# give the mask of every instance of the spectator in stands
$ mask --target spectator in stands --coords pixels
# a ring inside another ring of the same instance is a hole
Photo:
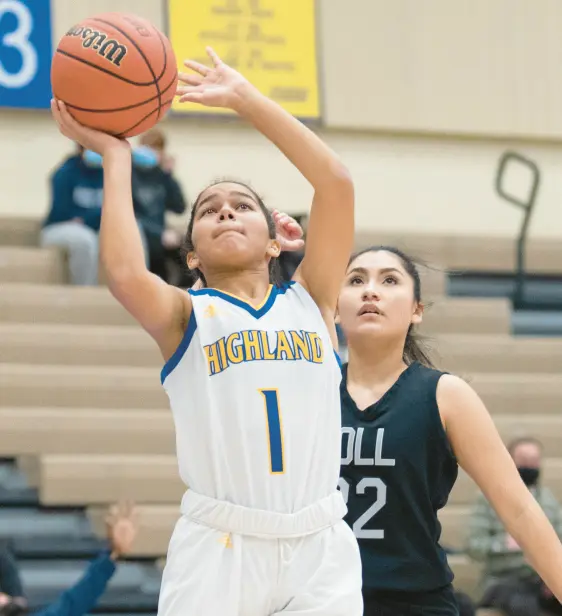
[[[54,172],[50,179],[51,189],[51,202],[50,209],[41,231],[40,242],[43,247],[57,246],[65,250],[68,254],[71,283],[77,285],[96,285],[98,280],[98,234],[100,226],[103,194],[103,174],[101,157],[96,153],[84,150],[78,145],[76,152],[65,160]]]
[[[137,526],[133,507],[129,505],[120,505],[112,507],[106,520],[109,549],[101,553],[90,565],[80,580],[73,586],[62,594],[56,602],[33,614],[33,616],[85,616],[95,607],[116,570],[116,564],[118,559],[129,552],[137,535]],[[25,613],[25,609],[15,601],[13,597],[6,594],[0,594],[0,616],[20,616]]]
[[[182,243],[182,235],[172,229],[166,229],[165,215],[167,211],[183,214],[187,206],[181,186],[173,176],[174,160],[167,154],[165,136],[160,130],[155,129],[141,136],[139,147],[133,149],[133,198],[136,217],[143,229],[147,243],[150,271],[170,283],[170,267],[175,266],[177,278],[180,272],[180,247]]]
[[[497,515],[485,498],[481,495],[475,505],[470,520],[468,544],[468,553],[475,559],[484,562],[483,583],[483,596],[480,606],[500,609],[508,616],[538,616],[541,610],[562,615],[562,608],[526,560],[521,549],[512,537],[508,535]],[[540,483],[542,456],[542,444],[534,438],[526,437],[513,441],[508,448],[523,480],[561,537],[562,531],[562,512],[559,504],[550,490]]]

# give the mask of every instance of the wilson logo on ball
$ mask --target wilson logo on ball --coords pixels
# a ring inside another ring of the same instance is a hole
[[[66,34],[68,36],[78,37],[82,38],[82,46],[86,49],[93,49],[97,54],[106,59],[114,65],[120,67],[123,59],[127,53],[127,47],[114,39],[108,37],[108,35],[102,32],[80,26],[78,26],[69,30]]]

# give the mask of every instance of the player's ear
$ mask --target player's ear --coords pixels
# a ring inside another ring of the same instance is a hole
[[[267,250],[266,253],[270,258],[277,258],[280,256],[281,252],[281,247],[280,242],[276,239],[271,239]]]
[[[422,322],[423,318],[423,314],[425,306],[420,302],[418,302],[415,308],[412,318],[411,323],[414,325],[418,325]]]
[[[199,268],[200,262],[198,257],[194,251],[190,251],[187,255],[187,265],[190,270],[194,270]]]

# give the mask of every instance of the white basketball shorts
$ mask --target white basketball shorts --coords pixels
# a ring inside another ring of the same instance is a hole
[[[339,492],[295,514],[283,514],[246,508],[213,499],[188,491],[182,502],[182,516],[177,523],[170,542],[160,595],[158,616],[272,616],[279,614],[298,616],[359,616],[363,615],[361,563],[357,542],[351,530],[342,518],[345,513],[345,506]]]

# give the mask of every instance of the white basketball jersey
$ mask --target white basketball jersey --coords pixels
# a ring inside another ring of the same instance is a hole
[[[278,287],[271,286],[262,305],[257,308],[232,295],[213,289],[189,291],[193,304],[193,311],[183,340],[162,371],[162,383],[169,397],[176,427],[176,440],[180,475],[187,486],[200,494],[248,507],[291,514],[336,491],[339,474],[341,418],[339,389],[341,373],[328,330],[317,306],[304,288],[296,282]]]

